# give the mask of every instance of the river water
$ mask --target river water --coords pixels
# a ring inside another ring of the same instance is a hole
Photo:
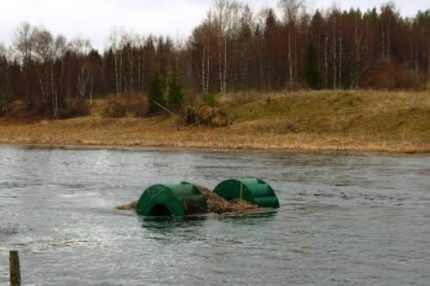
[[[299,285],[430,285],[430,155],[394,155],[354,153],[221,152],[209,151],[131,150],[73,150],[0,147],[0,285],[8,285],[8,250],[20,249],[23,285]],[[253,176],[267,180],[276,190],[282,206],[278,211],[257,215],[224,217],[215,215],[172,220],[143,219],[132,212],[114,211],[115,206],[137,199],[147,186],[161,182],[192,181],[212,187],[225,178]]]

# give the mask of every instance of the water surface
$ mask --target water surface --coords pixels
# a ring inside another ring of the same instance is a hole
[[[152,284],[213,285],[429,285],[430,275],[430,155],[395,155],[336,153],[232,152],[146,150],[43,150],[0,146],[0,285],[8,285],[8,249],[20,249],[23,285],[147,285]],[[113,210],[115,206],[137,199],[146,187],[154,183],[187,180],[213,187],[224,178],[254,176],[268,180],[277,191],[282,206],[279,211],[262,215],[227,217],[212,215],[182,220],[168,220],[158,221],[140,218],[133,213]]]

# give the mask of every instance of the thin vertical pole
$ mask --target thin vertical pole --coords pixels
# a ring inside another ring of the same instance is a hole
[[[20,286],[21,284],[21,277],[20,268],[19,255],[18,251],[10,251],[9,261],[10,263],[10,285],[13,286]]]

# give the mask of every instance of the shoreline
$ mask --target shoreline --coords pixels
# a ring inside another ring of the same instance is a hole
[[[179,147],[171,145],[123,145],[101,144],[63,144],[41,143],[19,143],[15,142],[11,143],[0,142],[0,147],[7,148],[37,149],[42,150],[60,150],[95,151],[99,150],[118,151],[164,151],[168,152],[183,151],[187,151],[202,152],[206,151],[211,152],[229,152],[233,153],[238,152],[280,152],[287,153],[320,154],[324,153],[355,154],[379,154],[402,155],[413,155],[420,154],[425,155],[430,154],[430,150],[425,150],[421,151],[413,150],[400,151],[391,149],[383,150],[385,149],[348,148],[293,148],[244,148],[240,147],[236,148],[229,147],[227,148],[217,147],[217,148],[208,146],[206,147],[184,146]]]
[[[290,93],[245,94],[237,93],[220,97],[217,107],[227,115],[228,125],[223,127],[197,126],[184,126],[178,128],[177,119],[165,116],[137,118],[129,115],[122,118],[103,118],[100,113],[108,101],[102,99],[95,101],[89,116],[63,120],[25,122],[25,118],[0,118],[0,145],[23,146],[28,148],[99,149],[128,150],[212,150],[235,151],[330,152],[359,152],[405,154],[430,154],[430,92],[401,92],[359,91],[302,91]]]

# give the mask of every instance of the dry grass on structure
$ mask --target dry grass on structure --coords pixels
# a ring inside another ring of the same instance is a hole
[[[139,202],[135,201],[134,202],[121,206],[120,206],[115,209],[123,211],[134,210],[137,208],[137,203]]]
[[[202,193],[206,197],[208,206],[208,212],[211,213],[223,214],[228,213],[240,213],[250,211],[254,211],[259,209],[258,207],[246,201],[238,200],[228,201],[218,195],[214,192],[206,188],[200,186],[199,188]]]

